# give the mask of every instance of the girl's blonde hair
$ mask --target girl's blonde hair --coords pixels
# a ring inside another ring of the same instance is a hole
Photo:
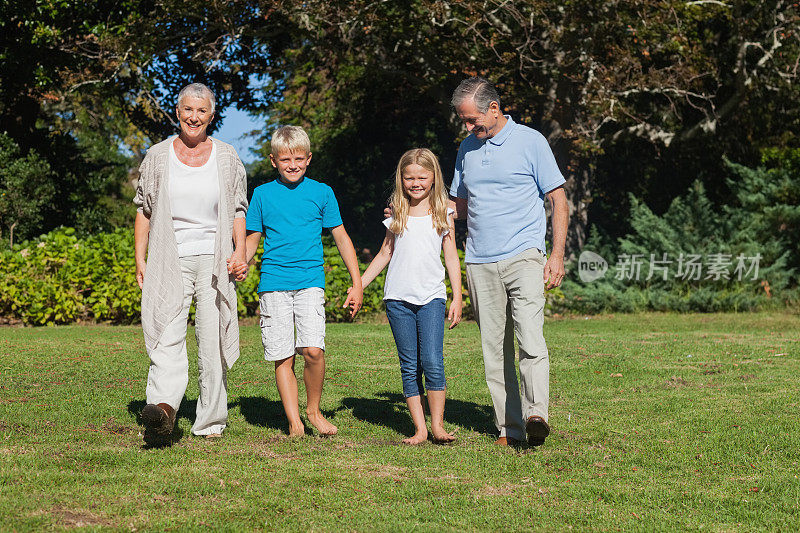
[[[440,235],[448,228],[447,215],[447,198],[441,170],[437,157],[429,150],[424,148],[417,148],[407,151],[400,159],[397,166],[395,178],[395,187],[390,199],[393,211],[393,220],[389,228],[391,232],[397,235],[401,235],[406,228],[410,204],[408,198],[404,193],[402,179],[404,170],[408,165],[416,164],[433,173],[434,178],[429,197],[430,211],[434,228]]]

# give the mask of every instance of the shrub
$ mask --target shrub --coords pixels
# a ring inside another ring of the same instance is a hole
[[[136,280],[132,230],[126,229],[80,238],[72,228],[60,228],[33,240],[0,250],[0,316],[21,320],[28,325],[64,324],[84,320],[130,323],[140,320],[141,293]],[[349,321],[349,311],[342,307],[351,283],[350,276],[332,240],[326,236],[323,240],[326,284],[326,313],[329,321]],[[262,249],[258,249],[255,264],[245,280],[237,284],[239,317],[258,316],[259,304],[257,290]],[[383,295],[384,271],[365,291],[362,314],[383,311]],[[472,316],[465,287],[465,316]],[[367,265],[359,264],[362,272]]]
[[[563,290],[569,296],[557,304],[560,310],[583,312],[658,310],[686,312],[749,311],[796,304],[798,298],[797,273],[800,268],[800,256],[796,244],[800,238],[800,150],[784,152],[768,152],[764,159],[765,165],[755,170],[728,162],[737,177],[728,183],[735,194],[735,201],[717,208],[709,200],[701,182],[696,182],[690,191],[674,200],[667,211],[660,217],[635,198],[631,198],[631,233],[612,245],[593,229],[584,250],[596,252],[611,263],[616,259],[616,270],[612,266],[602,279],[585,283],[579,279],[577,265],[572,265]],[[678,275],[676,261],[691,254],[701,254],[703,271],[699,279]],[[655,268],[663,254],[667,254],[669,272],[665,280]],[[620,267],[631,267],[636,256],[642,261],[640,276],[631,276],[632,271],[622,272]],[[755,268],[742,277],[737,271],[740,257],[744,262],[742,271],[756,261],[759,272],[754,280]],[[717,279],[707,268],[717,261],[721,271],[723,262],[726,273]],[[649,276],[652,268],[656,275]]]

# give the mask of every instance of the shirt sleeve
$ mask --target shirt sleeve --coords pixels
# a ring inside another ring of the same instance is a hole
[[[263,232],[263,225],[261,203],[261,189],[256,189],[251,200],[249,208],[246,213],[246,230],[250,231]]]
[[[540,191],[545,194],[565,183],[565,179],[562,174],[557,164],[551,148],[544,136],[537,132],[534,141],[532,154],[533,158],[533,162],[534,178]]]
[[[449,224],[450,219],[454,216],[455,212],[456,211],[451,208],[447,208],[446,213],[446,218]],[[450,232],[449,228],[445,228],[441,234],[442,238],[443,237],[449,234]]]
[[[326,192],[322,215],[322,224],[323,228],[333,228],[343,224],[338,205],[334,192],[330,187],[326,186],[325,188]]]
[[[394,217],[390,217],[388,218],[384,218],[384,220],[382,222],[384,226],[388,229],[390,228],[390,226],[394,219],[392,218]]]
[[[235,218],[245,218],[248,209],[247,192],[247,184],[246,171],[243,164],[238,155],[234,155],[235,162],[235,196],[234,200],[235,210]]]
[[[459,148],[456,161],[453,180],[450,189],[450,197],[467,198],[467,190],[463,180],[464,155],[463,148],[463,141]]]
[[[139,168],[139,177],[133,201],[137,208],[137,212],[144,214],[148,218],[150,217],[152,210],[152,199],[150,195],[145,192],[145,181],[151,178],[150,174],[151,170],[151,161],[152,157],[147,153]]]

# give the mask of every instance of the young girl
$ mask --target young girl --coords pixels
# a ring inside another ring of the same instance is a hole
[[[404,394],[416,431],[412,437],[402,440],[406,444],[416,445],[424,442],[428,435],[423,407],[423,373],[428,396],[433,441],[440,444],[454,442],[454,436],[444,430],[445,381],[443,359],[443,345],[446,292],[441,254],[443,248],[453,296],[448,315],[451,330],[460,322],[462,313],[461,270],[454,239],[452,210],[447,209],[447,198],[439,164],[435,155],[428,149],[414,149],[405,153],[398,163],[391,202],[394,216],[383,221],[388,229],[381,248],[362,276],[362,286],[366,287],[389,264],[384,289],[384,298],[387,315],[398,350]]]

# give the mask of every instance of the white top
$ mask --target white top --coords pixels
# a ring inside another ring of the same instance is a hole
[[[417,305],[423,305],[437,298],[446,299],[446,288],[444,282],[445,269],[441,259],[443,237],[450,232],[446,229],[440,236],[434,228],[431,214],[420,217],[409,216],[404,233],[394,236],[394,249],[388,267],[384,288],[384,300],[401,300]],[[382,222],[388,228],[394,218],[388,218]],[[454,210],[448,209],[448,217]]]
[[[177,243],[179,257],[195,255],[213,254],[218,220],[218,209],[220,197],[216,147],[213,143],[210,156],[207,162],[199,167],[192,167],[181,162],[174,151],[174,146],[170,142],[169,149],[169,198],[175,236]]]

